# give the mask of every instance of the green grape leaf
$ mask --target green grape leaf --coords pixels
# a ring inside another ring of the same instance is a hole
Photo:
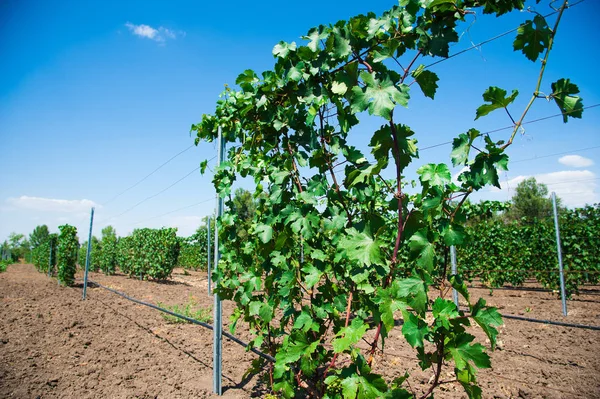
[[[407,311],[402,311],[403,315],[404,323],[402,328],[402,332],[404,336],[407,341],[413,348],[418,347],[423,347],[423,342],[424,338],[428,331],[428,327],[426,323],[415,315]]]
[[[493,111],[501,108],[505,108],[515,100],[518,95],[518,90],[513,90],[510,96],[506,97],[507,93],[506,90],[501,89],[497,87],[491,86],[484,92],[483,97],[484,101],[491,103],[489,104],[484,104],[477,108],[476,112],[476,116],[475,121],[479,118],[488,114]]]
[[[432,270],[433,266],[433,262],[435,255],[435,250],[434,246],[427,238],[426,233],[422,231],[418,231],[410,237],[409,242],[409,247],[413,256],[417,259],[417,264],[427,270]]]
[[[511,11],[515,9],[520,10],[524,9],[524,0],[494,0],[483,2],[484,10],[483,9],[484,14],[496,14],[496,16],[500,16]]]
[[[334,39],[333,56],[336,58],[344,58],[348,56],[351,52],[351,48],[349,40],[343,37],[338,34],[334,34]]]
[[[448,343],[446,347],[451,354],[455,362],[456,366],[459,370],[465,370],[468,366],[468,362],[472,362],[477,368],[490,368],[491,366],[489,356],[484,351],[483,345],[477,343],[471,344],[474,338],[474,336],[465,333],[461,333]]]
[[[297,46],[295,42],[290,43],[286,43],[286,42],[281,41],[276,45],[275,45],[272,52],[275,57],[284,58],[286,58],[290,52],[292,52],[296,51]]]
[[[305,332],[307,332],[311,327],[313,323],[313,320],[309,313],[302,311],[301,313],[296,319],[293,326],[294,329],[299,329]]]
[[[447,226],[445,226],[442,232],[442,236],[446,245],[446,246],[461,245],[464,241],[466,235],[464,227],[458,224],[453,223]]]
[[[453,139],[452,147],[451,158],[453,166],[466,165],[472,144],[473,144],[474,140],[480,136],[480,132],[476,129],[471,128],[467,133],[461,133],[458,137]]]
[[[492,349],[495,349],[496,339],[498,332],[494,326],[499,326],[503,324],[502,318],[495,307],[486,307],[486,301],[481,297],[478,302],[471,308],[471,316],[484,331],[490,340]]]
[[[368,266],[375,264],[384,264],[383,258],[380,248],[381,243],[365,232],[360,232],[354,228],[351,228],[346,230],[347,235],[340,240],[338,246],[346,255],[348,259],[356,261],[361,265]]]
[[[327,38],[329,34],[329,30],[325,30],[322,26],[318,28],[311,28],[307,35],[302,38],[311,41],[307,44],[308,48],[314,52],[318,52],[321,41]]]
[[[451,276],[450,276],[449,280],[453,288],[457,290],[457,292],[463,296],[469,303],[470,299],[470,295],[466,284],[459,275],[453,275]]]
[[[368,324],[365,324],[363,320],[357,317],[352,321],[350,325],[341,329],[336,335],[337,338],[333,339],[332,344],[335,353],[339,353],[348,350],[351,346],[355,344],[363,337],[365,333],[368,329]]]
[[[517,35],[513,44],[514,51],[520,50],[530,60],[534,62],[538,59],[539,55],[547,49],[552,35],[552,31],[548,26],[544,17],[540,15],[536,15],[533,20],[528,20],[520,26],[517,31]]]
[[[370,399],[377,399],[383,397],[385,392],[387,391],[387,385],[381,376],[373,374],[369,374],[365,376],[357,374],[353,374],[341,380],[342,394],[343,398]]]
[[[374,73],[361,72],[360,75],[365,85],[364,89],[358,86],[352,88],[350,101],[351,105],[351,109],[353,113],[361,112],[368,109],[369,114],[380,116],[386,119],[391,118],[391,111],[395,108],[396,104],[407,106],[409,97],[408,90],[408,86],[404,84],[398,87],[386,76],[383,81],[376,79]]]
[[[285,365],[298,361],[303,356],[308,356],[314,352],[320,342],[316,341],[310,343],[305,333],[296,331],[295,333],[285,338],[281,348],[282,349],[277,352],[275,357],[276,361],[276,367],[280,368]]]
[[[321,278],[323,274],[323,272],[321,271],[313,265],[311,264],[310,264],[302,268],[302,271],[307,274],[304,276],[304,280],[306,284],[306,288],[310,289],[311,288],[317,284]]]
[[[428,186],[442,186],[451,182],[451,174],[449,169],[446,164],[436,164],[430,163],[425,165],[424,165],[417,170],[417,174],[419,174],[421,183],[427,182]]]
[[[449,300],[445,300],[438,297],[434,302],[432,306],[432,313],[435,319],[439,319],[449,329],[449,320],[459,316],[458,310],[456,306],[453,301]]]
[[[572,95],[579,93],[579,89],[577,85],[570,82],[570,79],[561,79],[551,84],[552,91],[553,91],[550,97],[554,99],[560,110],[563,116],[563,122],[568,123],[568,117],[577,118],[582,118],[583,108],[583,103],[581,97]]]
[[[255,227],[255,234],[257,234],[262,243],[267,243],[271,240],[273,235],[273,231],[272,227],[267,225],[261,224],[260,224]]]
[[[457,379],[462,386],[466,393],[469,399],[482,399],[482,391],[476,383],[476,379],[470,368],[462,370],[455,369]]]
[[[394,280],[392,287],[395,291],[395,297],[404,299],[414,310],[420,313],[424,313],[427,305],[427,297],[424,284],[421,279],[414,277],[411,277],[399,280]]]
[[[331,89],[334,94],[343,95],[347,92],[348,88],[346,84],[347,83],[335,81],[332,84]]]
[[[258,314],[262,321],[268,323],[273,319],[273,308],[267,303],[262,303]]]
[[[257,301],[253,301],[248,304],[249,314],[251,316],[255,316],[259,314],[261,306],[262,306],[262,302]]]
[[[205,160],[200,163],[200,170],[201,174],[204,174],[208,164],[208,162],[209,161]]]
[[[412,72],[412,75],[421,89],[424,95],[429,98],[434,99],[435,94],[438,87],[437,83],[439,80],[438,76],[433,72],[424,69],[424,65],[420,65],[416,70]]]

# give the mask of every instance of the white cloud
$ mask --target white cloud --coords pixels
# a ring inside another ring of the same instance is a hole
[[[168,39],[175,39],[179,36],[184,37],[186,32],[180,31],[176,32],[172,30],[162,27],[154,28],[148,25],[143,24],[137,25],[127,22],[125,25],[133,34],[140,37],[149,39],[160,43],[164,43]]]
[[[569,207],[581,207],[587,204],[591,204],[600,202],[600,194],[596,191],[598,184],[597,176],[592,172],[588,170],[580,170],[578,171],[562,171],[536,175],[532,176],[517,176],[507,181],[501,182],[502,192],[508,192],[511,197],[515,194],[515,190],[518,184],[529,177],[535,177],[537,182],[546,184],[549,192],[556,192],[556,195],[563,200],[563,204]],[[500,192],[500,189],[493,189],[492,192]]]
[[[562,164],[568,166],[577,168],[586,167],[592,166],[594,164],[593,160],[577,155],[568,155],[561,157],[558,161]]]
[[[87,199],[77,200],[54,199],[37,197],[23,196],[16,198],[9,198],[5,201],[14,208],[48,212],[73,213],[78,217],[88,213],[91,207],[98,207],[98,205],[93,201]]]

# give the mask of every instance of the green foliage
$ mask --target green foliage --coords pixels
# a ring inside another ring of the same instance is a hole
[[[102,229],[102,238],[99,244],[99,251],[95,256],[99,268],[107,275],[115,274],[117,262],[117,237],[116,232],[112,226],[107,226]]]
[[[96,236],[92,236],[92,240],[91,251],[89,255],[90,259],[89,268],[90,271],[96,271],[100,270],[99,260],[101,257],[102,250],[100,242]],[[86,241],[80,245],[78,253],[78,264],[80,268],[85,269],[88,253],[88,242]]]
[[[165,279],[169,277],[173,269],[176,265],[179,252],[179,241],[176,235],[177,228],[170,228],[154,229],[145,228],[134,230],[131,236],[119,239],[118,250],[118,259],[119,265],[122,271],[132,277],[142,278],[146,277],[154,279]]]
[[[256,211],[256,205],[250,192],[241,188],[237,188],[234,194],[234,197],[227,202],[227,205],[231,213],[235,213],[238,219],[237,230],[237,236],[241,239],[246,239],[248,236],[248,232],[250,229],[251,222]]]
[[[8,265],[12,264],[12,261],[10,260],[0,260],[0,273],[5,272],[7,269]]]
[[[457,254],[459,270],[462,276],[470,280],[478,276],[493,288],[507,284],[521,286],[527,277],[535,277],[544,287],[555,290],[560,288],[554,223],[552,218],[548,217],[532,222],[528,220],[505,222],[499,218],[482,220],[467,227],[467,245],[458,248]],[[572,210],[562,208],[559,213],[559,220],[566,285],[566,290],[568,295],[578,292],[578,288],[584,284],[597,284],[600,279],[600,204]]]
[[[47,225],[40,225],[35,227],[33,231],[29,236],[29,240],[32,250],[47,242],[50,234]]]
[[[536,15],[533,20],[528,20],[519,27],[517,36],[513,44],[513,48],[516,50],[521,50],[529,60],[535,62],[538,58],[548,47],[552,33],[546,22],[545,18],[540,15]]]
[[[21,259],[25,258],[29,255],[31,247],[29,241],[23,234],[18,234],[13,232],[9,234],[8,241],[6,248],[10,254],[13,262],[17,262]]]
[[[56,253],[58,274],[57,275],[58,280],[62,285],[69,286],[73,284],[76,270],[76,265],[78,246],[77,229],[73,226],[66,224],[59,227],[60,234],[59,234],[57,242],[57,249]]]
[[[491,103],[482,105],[477,109],[476,114],[476,119],[486,115],[495,110],[503,108],[506,109],[510,103],[514,101],[518,95],[518,90],[513,90],[510,96],[506,97],[507,92],[505,90],[495,87],[490,87],[484,92],[483,97],[484,101]]]
[[[467,316],[446,298],[428,299],[430,289],[441,290],[448,276],[448,245],[459,245],[466,240],[464,202],[471,193],[489,185],[499,186],[498,171],[508,169],[507,149],[520,126],[516,125],[508,141],[494,141],[487,135],[474,155],[470,150],[480,133],[473,129],[455,139],[450,159],[454,165],[467,165],[455,185],[446,163],[421,165],[417,170],[418,193],[406,193],[404,170],[418,158],[417,141],[411,127],[395,122],[411,98],[421,94],[432,99],[443,86],[436,74],[416,64],[423,56],[448,57],[450,43],[458,41],[457,27],[468,13],[481,11],[501,15],[524,6],[522,0],[428,1],[403,1],[379,17],[372,13],[308,31],[306,45],[281,42],[274,47],[275,67],[259,75],[247,69],[236,80],[240,90],[225,89],[213,115],[203,115],[201,123],[192,126],[199,141],[214,141],[221,129],[226,142],[235,144],[227,153],[227,159],[215,169],[214,185],[220,197],[228,197],[238,176],[254,182],[255,213],[246,220],[231,206],[218,221],[222,256],[214,276],[220,298],[234,301],[238,308],[232,320],[232,330],[240,318],[248,324],[254,337],[251,344],[276,357],[272,372],[273,390],[285,397],[364,398],[409,397],[416,394],[405,389],[406,372],[402,371],[390,386],[372,366],[374,360],[401,315],[403,336],[414,349],[421,368],[436,370],[427,398],[439,384],[444,362],[451,365],[469,397],[482,397],[476,379],[477,368],[490,367],[489,357],[466,328],[473,322],[479,324],[494,346],[499,314],[480,300],[473,304],[460,278],[451,279],[469,304],[471,316]],[[512,103],[517,95],[491,86],[483,96],[487,104],[478,109],[478,118]],[[349,143],[366,133],[358,124],[367,114],[381,118],[382,126],[366,138],[372,154],[366,154]],[[339,355],[352,361],[341,369],[336,363]],[[368,338],[368,348],[358,344]],[[433,319],[425,316],[432,309]],[[545,48],[546,55],[554,35]]]
[[[550,97],[554,99],[561,112],[563,115],[563,120],[566,124],[568,117],[581,118],[583,110],[583,103],[581,98],[573,95],[579,93],[579,89],[577,85],[571,83],[569,79],[560,79],[551,85],[552,91]]]
[[[157,305],[178,314],[206,323],[212,323],[212,308],[198,308],[198,302],[191,296],[190,296],[187,303],[180,305],[175,304],[171,306],[158,302]],[[182,323],[191,323],[184,319],[165,313],[161,313],[163,319],[169,323],[175,324]]]
[[[184,238],[180,238],[180,250],[177,262],[177,265],[185,269],[202,270],[207,270],[207,263],[208,255],[207,250],[208,242],[207,233],[208,233],[206,224],[208,220],[205,218],[204,222],[191,237]],[[214,242],[214,220],[211,219],[211,235],[210,240],[212,249]]]
[[[37,270],[44,273],[48,272],[49,265],[53,270],[56,265],[57,259],[56,255],[57,247],[57,243],[58,235],[54,233],[53,234],[49,234],[45,242],[39,245],[32,250],[32,261]]]
[[[131,275],[135,274],[133,271],[133,267],[135,260],[136,252],[132,236],[127,236],[118,238],[117,247],[117,263],[121,271],[126,274]]]
[[[519,220],[524,218],[527,222],[531,223],[535,220],[540,220],[552,216],[552,201],[548,196],[548,190],[546,185],[541,183],[537,183],[536,178],[532,177],[524,180],[517,185],[516,189],[511,201],[512,205],[507,216],[514,220]]]

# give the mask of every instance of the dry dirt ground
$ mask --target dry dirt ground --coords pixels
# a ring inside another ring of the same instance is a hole
[[[56,280],[37,272],[32,265],[11,265],[5,273],[0,274],[0,398],[184,398],[217,397],[212,394],[212,331],[190,324],[168,324],[158,311],[131,302],[100,288],[88,287],[88,300],[82,301],[81,273],[78,274],[79,284],[72,288],[58,287]],[[500,349],[491,354],[493,368],[480,371],[479,378],[484,398],[600,398],[600,332],[506,319],[500,330]],[[551,293],[537,291],[532,283],[529,290],[496,289],[491,296],[488,289],[475,287],[471,289],[473,298],[482,296],[503,313],[573,323],[600,325],[600,287],[587,287],[584,293],[569,302],[569,317],[562,317],[560,301]],[[187,303],[191,296],[201,307],[210,308],[213,300],[207,294],[206,273],[176,270],[171,281],[164,283],[140,281],[120,275],[113,276],[91,273],[90,279],[144,301],[174,305]],[[224,338],[223,345],[223,385],[225,398],[261,397],[268,391],[257,375],[244,376],[255,355]],[[374,369],[391,379],[408,369],[411,374],[409,381],[413,388],[424,390],[433,372],[421,372],[416,363],[414,351],[401,337],[397,328],[386,342],[386,355],[378,359]],[[439,388],[435,398],[465,398],[460,387],[450,383]],[[223,313],[226,322],[233,308],[232,303],[224,302]],[[249,335],[242,325],[235,334],[248,341]],[[486,341],[482,331],[473,329],[480,342]],[[441,378],[452,378],[449,373]]]

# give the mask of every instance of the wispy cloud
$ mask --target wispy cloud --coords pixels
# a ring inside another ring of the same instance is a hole
[[[584,157],[579,155],[567,155],[562,157],[558,161],[562,164],[568,166],[577,168],[586,167],[592,166],[594,164],[593,160]]]
[[[75,200],[56,199],[25,196],[21,196],[17,198],[9,198],[5,201],[14,208],[49,212],[74,213],[80,215],[87,214],[91,207],[98,207],[98,205],[93,201],[87,199]]]
[[[178,37],[184,37],[186,32],[180,31],[176,32],[161,26],[157,28],[144,24],[137,25],[127,22],[125,25],[133,34],[140,37],[149,39],[155,41],[159,43],[163,43],[169,39],[175,39]]]
[[[549,192],[553,191],[563,200],[563,204],[570,207],[580,207],[589,204],[600,202],[600,196],[596,191],[598,184],[597,176],[592,172],[588,170],[580,170],[576,171],[563,171],[541,174],[530,176],[521,175],[507,181],[501,182],[502,191],[507,192],[514,196],[516,186],[524,180],[530,177],[534,177],[538,183],[543,183],[547,185]],[[494,189],[495,193],[501,190]]]

